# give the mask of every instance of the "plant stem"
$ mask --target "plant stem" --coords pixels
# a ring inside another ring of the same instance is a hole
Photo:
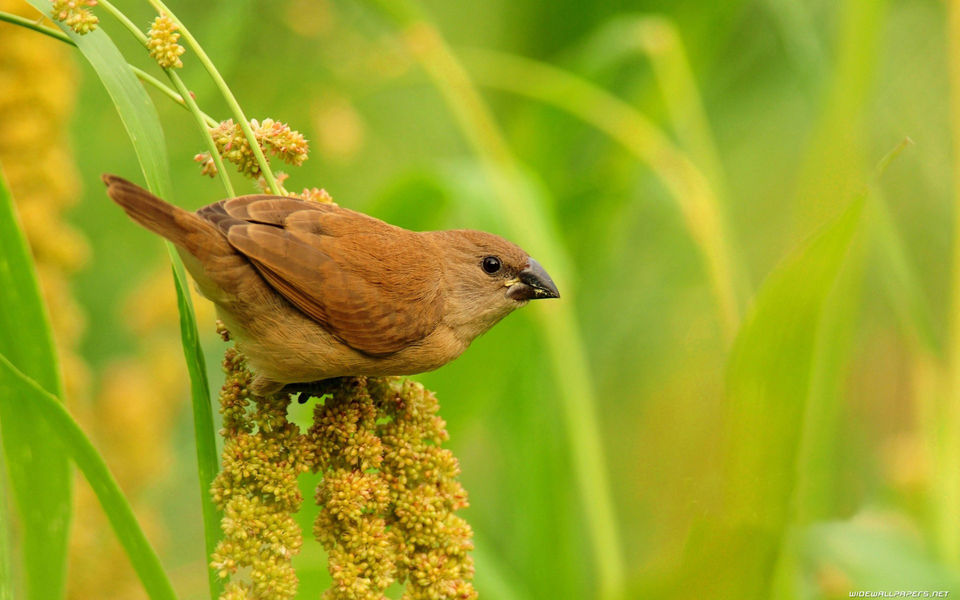
[[[199,343],[194,312],[189,293],[189,286],[184,269],[173,246],[168,242],[167,248],[171,258],[174,279],[177,290],[181,335],[191,386],[191,392],[203,521],[206,556],[212,556],[221,536],[220,515],[208,490],[219,469],[209,387],[206,378],[203,356]],[[228,196],[235,196],[233,188],[201,111],[178,74],[168,67],[165,72],[180,92],[180,97],[194,118],[206,142]],[[134,23],[107,0],[100,0],[100,5],[125,26],[136,39],[146,46],[149,39]],[[213,570],[208,568],[207,573],[211,598],[218,598],[223,588],[221,580]]]
[[[178,74],[171,69],[165,69],[169,78],[177,88],[189,111],[193,116],[198,127],[201,130],[210,155],[215,164],[217,173],[228,197],[232,197],[236,195],[228,174],[223,163],[222,158],[205,120],[205,115],[199,108],[195,100]]]
[[[39,24],[35,21],[24,18],[18,15],[0,11],[0,22],[6,22],[27,28],[52,38],[75,47],[76,45],[69,37],[60,31]],[[127,65],[141,81],[150,85],[187,110],[192,110],[182,95],[145,71],[134,65]],[[203,112],[197,109],[205,127],[214,127],[220,122]]]
[[[152,86],[186,110],[191,110],[183,96],[173,89],[143,70],[133,65],[128,65],[140,80]],[[204,127],[214,127],[218,125],[218,121],[204,112],[199,111]],[[187,96],[191,96],[188,92]]]
[[[178,91],[183,104],[194,117],[217,169],[217,171],[228,197],[235,196],[232,184],[222,162],[222,158],[211,135],[205,119],[206,115],[201,111],[178,74],[172,68],[164,68],[165,72]],[[99,4],[125,27],[142,45],[146,46],[149,40],[148,36],[142,31],[123,13],[108,0],[100,0]]]
[[[157,11],[170,17],[178,27],[180,32],[194,52],[217,86],[246,137],[266,183],[273,194],[281,195],[282,191],[250,126],[249,122],[232,92],[215,66],[197,41],[190,32],[169,8],[161,0],[149,0],[151,4]]]
[[[28,19],[21,16],[6,12],[0,11],[0,21],[6,22],[30,29],[74,46],[76,45],[67,35],[60,31],[52,29],[41,24],[35,20]]]
[[[418,60],[446,101],[467,139],[479,156],[494,190],[493,197],[502,204],[500,211],[513,231],[527,239],[529,246],[563,269],[570,260],[551,234],[556,228],[545,214],[545,210],[517,185],[521,168],[502,135],[491,113],[465,71],[434,27],[421,17],[418,5],[408,1],[373,0],[374,4],[401,29],[401,36],[411,54]],[[578,325],[569,300],[537,312],[556,376],[578,486],[585,510],[599,584],[601,598],[619,598],[623,593],[624,569],[596,411],[596,398]]]

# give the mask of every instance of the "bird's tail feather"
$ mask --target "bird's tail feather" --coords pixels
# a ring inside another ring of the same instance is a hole
[[[223,236],[217,229],[194,213],[185,210],[166,202],[140,186],[115,175],[105,174],[101,177],[107,187],[107,193],[132,219],[147,229],[167,239],[202,260],[207,255],[231,251],[229,245]]]

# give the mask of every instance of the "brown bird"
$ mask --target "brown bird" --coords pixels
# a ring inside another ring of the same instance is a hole
[[[261,394],[275,393],[288,384],[307,383],[340,376],[408,375],[434,370],[459,356],[475,338],[531,299],[560,297],[556,286],[541,265],[519,247],[493,234],[469,230],[413,232],[339,206],[282,196],[250,195],[220,201],[191,212],[169,204],[137,185],[113,175],[103,175],[108,195],[142,226],[174,242],[202,294],[211,300],[255,372],[254,391]]]

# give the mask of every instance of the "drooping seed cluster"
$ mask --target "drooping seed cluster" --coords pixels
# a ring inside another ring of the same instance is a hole
[[[84,35],[96,29],[99,21],[98,17],[89,8],[97,5],[97,0],[54,0],[52,3],[52,16],[54,20],[63,22],[74,31],[80,35]]]
[[[314,524],[314,534],[326,550],[333,584],[324,594],[325,600],[383,600],[386,589],[395,581],[406,584],[403,600],[472,600],[478,597],[473,587],[472,530],[454,511],[467,506],[467,494],[457,480],[459,465],[452,453],[440,445],[449,438],[434,395],[419,384],[397,378],[342,378],[320,383],[313,394],[324,398],[314,411],[314,423],[305,434],[285,418],[289,397],[280,394],[264,398],[250,394],[251,376],[237,350],[228,349],[223,363],[227,376],[219,398],[225,440],[222,469],[211,488],[214,500],[224,513],[222,524],[224,537],[213,556],[212,567],[224,578],[230,579],[220,600],[286,600],[296,595],[297,579],[290,562],[303,542],[293,516],[302,501],[295,478],[308,468],[323,474],[315,496],[321,510]]]
[[[440,447],[449,438],[444,422],[437,414],[439,407],[435,395],[418,383],[398,378],[371,379],[368,386],[370,394],[388,420],[377,426],[384,451],[381,473],[390,487],[391,511],[388,520],[398,545],[398,580],[407,580],[404,600],[474,599],[477,594],[471,583],[474,573],[473,561],[469,553],[473,548],[472,528],[454,512],[468,506],[467,493],[456,478],[460,474],[459,463],[450,450]]]
[[[325,474],[317,493],[317,501],[322,507],[313,531],[330,555],[330,570],[335,585],[326,594],[327,600],[379,600],[392,580],[407,581],[404,600],[472,599],[477,596],[472,584],[472,531],[467,523],[453,512],[468,505],[466,493],[456,479],[460,469],[453,454],[439,445],[448,439],[443,420],[437,416],[437,399],[419,384],[397,378],[371,379],[353,378],[344,380],[327,390],[332,396],[318,408],[309,434],[315,454],[314,468]]]
[[[223,365],[227,375],[220,397],[224,443],[221,471],[210,488],[214,501],[223,512],[222,525],[224,536],[213,555],[211,565],[223,579],[229,579],[220,600],[286,600],[295,597],[298,582],[291,559],[302,546],[302,534],[292,515],[298,511],[302,501],[296,477],[310,466],[299,427],[286,419],[289,396],[280,394],[264,397],[253,395],[249,390],[251,375],[245,366],[243,357],[232,347],[226,353]]]
[[[262,122],[253,119],[249,122],[255,138],[265,155],[269,153],[294,166],[299,166],[307,159],[308,145],[303,135],[292,129],[286,124],[265,118]],[[222,157],[235,164],[243,175],[254,178],[259,176],[260,168],[253,151],[240,126],[230,118],[209,130]],[[206,175],[215,176],[216,168],[209,153],[202,153],[195,156],[195,160],[201,164],[201,172]]]
[[[178,26],[168,15],[162,14],[155,18],[148,33],[147,47],[152,58],[164,69],[173,68],[182,68],[183,64],[180,58],[186,50],[178,42],[181,35],[178,31]]]
[[[324,595],[325,600],[381,600],[384,590],[394,581],[397,543],[387,527],[387,517],[390,500],[388,483],[380,472],[384,451],[376,433],[377,409],[367,390],[366,381],[361,378],[345,378],[332,383],[325,391],[330,394],[325,403],[316,407],[314,421],[308,435],[314,454],[314,468],[323,473],[323,478],[317,489],[316,500],[321,509],[314,526],[314,533],[327,552],[333,585]]]

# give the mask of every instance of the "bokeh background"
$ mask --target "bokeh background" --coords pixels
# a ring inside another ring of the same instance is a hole
[[[509,600],[552,598],[841,598],[853,591],[942,590],[960,593],[960,379],[955,214],[959,205],[953,148],[960,131],[960,97],[951,112],[949,72],[960,67],[946,3],[938,0],[514,1],[424,2],[422,21],[406,31],[390,18],[390,4],[329,0],[171,2],[225,75],[249,117],[284,120],[311,140],[310,160],[290,172],[287,188],[324,187],[340,204],[413,229],[477,227],[506,235],[538,256],[564,293],[558,304],[525,307],[476,342],[462,359],[418,379],[437,392],[472,504],[463,514],[476,530],[477,585],[482,597]],[[62,294],[72,298],[67,346],[75,356],[71,405],[120,479],[184,598],[204,598],[206,583],[191,416],[169,271],[161,242],[132,223],[104,196],[98,174],[108,171],[142,181],[134,154],[108,97],[92,71],[58,42],[33,35],[28,55],[44,56],[65,74],[5,81],[0,94],[30,88],[70,106],[62,177],[77,202],[61,215],[90,249],[84,260],[66,264]],[[97,506],[80,483],[70,574],[71,598],[133,598],[142,593]],[[219,182],[201,176],[193,157],[204,149],[187,112],[155,94],[168,141],[178,205],[194,208],[221,198]],[[322,549],[309,535],[314,481],[304,476],[306,543],[297,561],[303,598],[317,598],[328,583]],[[183,77],[206,113],[225,119],[229,111],[188,52]],[[222,350],[206,300],[196,301],[214,385]],[[132,61],[148,69],[151,63],[115,23],[102,23]],[[117,1],[138,24],[153,19],[148,3]]]

